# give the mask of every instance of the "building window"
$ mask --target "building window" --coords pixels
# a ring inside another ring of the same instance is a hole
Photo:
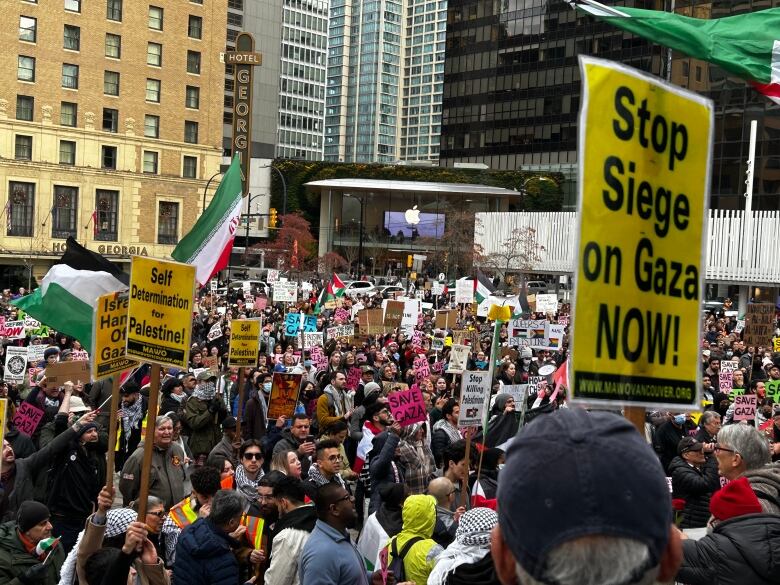
[[[16,120],[33,121],[34,111],[34,98],[30,96],[17,95],[16,112]]]
[[[148,24],[149,28],[156,30],[163,30],[163,8],[154,6],[149,6],[148,19]]]
[[[109,108],[104,108],[103,110],[102,127],[103,131],[115,133],[118,131],[118,110]]]
[[[228,7],[240,10],[243,10],[243,0],[228,0]]]
[[[105,56],[112,58],[119,59],[121,55],[121,36],[115,34],[107,33],[105,39]]]
[[[121,22],[122,18],[122,0],[107,0],[107,9],[106,18],[109,20]]]
[[[149,42],[147,46],[147,64],[150,65],[160,67],[162,64],[162,44]]]
[[[96,202],[95,213],[96,219],[94,239],[100,241],[117,241],[117,224],[118,214],[119,192],[110,190],[96,190]]]
[[[9,185],[9,191],[7,231],[7,236],[14,236],[31,237],[33,233],[33,221],[35,190],[35,184],[23,182],[15,182],[11,181]]]
[[[145,117],[144,132],[144,136],[151,138],[159,138],[159,116],[146,114]]]
[[[179,205],[177,202],[170,202],[160,201],[158,209],[158,244],[174,244],[178,243],[178,227]]]
[[[198,140],[198,123],[193,121],[185,121],[184,132],[184,142],[190,143],[197,144]]]
[[[188,37],[196,39],[202,39],[202,18],[198,16],[189,15],[188,28]]]
[[[109,169],[116,170],[117,166],[117,147],[113,146],[101,145],[101,168],[105,169]]]
[[[153,151],[143,151],[143,173],[152,174],[158,174],[158,153]]]
[[[17,76],[17,80],[33,82],[35,81],[35,58],[27,56],[19,55],[18,57]]]
[[[183,178],[197,178],[197,171],[198,161],[197,157],[193,156],[186,156],[186,154],[183,158]]]
[[[78,188],[74,187],[62,186],[54,185],[54,204],[51,211],[52,219],[52,238],[60,238],[64,239],[71,236],[76,237],[76,228],[78,204]]]
[[[243,27],[243,16],[239,14],[228,13],[227,24],[232,25],[238,27]]]
[[[36,18],[20,15],[19,34],[19,40],[35,43],[37,36],[37,20]]]
[[[63,43],[64,49],[79,51],[80,49],[80,26],[64,25],[64,39]]]
[[[190,3],[202,5],[203,4],[203,0],[190,0]]]
[[[64,6],[65,10],[75,12],[81,12],[81,0],[64,0]]]
[[[200,52],[194,51],[187,51],[187,73],[200,74],[201,64],[201,56]]]
[[[61,102],[60,123],[62,126],[76,127],[77,123],[77,104],[69,102]]]
[[[64,63],[62,66],[62,88],[78,89],[79,75],[79,66],[77,65]]]
[[[146,83],[146,101],[157,103],[161,102],[160,101],[161,84],[160,80],[153,79],[147,78]]]
[[[117,96],[119,95],[119,91],[120,75],[118,72],[108,71],[104,71],[104,92],[106,95]]]
[[[186,86],[185,107],[192,109],[199,109],[199,87],[193,86]]]
[[[59,147],[59,164],[64,165],[74,165],[76,156],[76,143],[72,141],[61,140]]]
[[[32,160],[32,136],[22,135],[15,135],[15,159],[20,160]]]

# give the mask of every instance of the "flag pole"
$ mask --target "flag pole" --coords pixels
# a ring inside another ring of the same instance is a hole
[[[115,460],[116,445],[118,429],[117,427],[118,419],[118,412],[120,388],[120,376],[117,372],[113,377],[112,382],[112,389],[110,411],[110,416],[108,442],[106,485],[110,493],[113,487]]]
[[[155,424],[157,415],[160,383],[160,372],[161,368],[159,364],[151,364],[150,385],[147,413],[147,422],[144,440],[144,447],[141,474],[141,480],[138,504],[138,521],[144,522],[146,516],[151,470],[151,463],[153,452],[154,438],[156,426]]]

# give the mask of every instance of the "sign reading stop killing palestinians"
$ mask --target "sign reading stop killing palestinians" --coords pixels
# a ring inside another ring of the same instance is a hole
[[[711,101],[620,64],[590,57],[580,57],[583,82],[583,104],[580,115],[579,156],[579,221],[572,361],[573,401],[622,403],[643,406],[695,407],[698,403],[700,306],[703,279],[705,226],[713,137],[713,111]]]
[[[132,256],[128,312],[128,322],[126,355],[144,361],[187,369],[189,355],[195,282],[195,266],[140,256]]]
[[[110,293],[98,297],[95,309],[93,323],[92,372],[93,380],[101,379],[137,366],[137,362],[126,357],[126,345],[129,301],[127,293]]]

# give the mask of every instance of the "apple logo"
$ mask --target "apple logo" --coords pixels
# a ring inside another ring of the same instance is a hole
[[[420,212],[417,208],[416,204],[413,208],[406,210],[404,215],[406,223],[412,225],[416,225],[420,223]]]

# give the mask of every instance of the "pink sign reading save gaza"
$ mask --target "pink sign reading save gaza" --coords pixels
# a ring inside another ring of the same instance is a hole
[[[419,422],[427,420],[427,414],[424,401],[421,390],[415,385],[412,389],[391,393],[387,397],[393,418],[403,427]]]

